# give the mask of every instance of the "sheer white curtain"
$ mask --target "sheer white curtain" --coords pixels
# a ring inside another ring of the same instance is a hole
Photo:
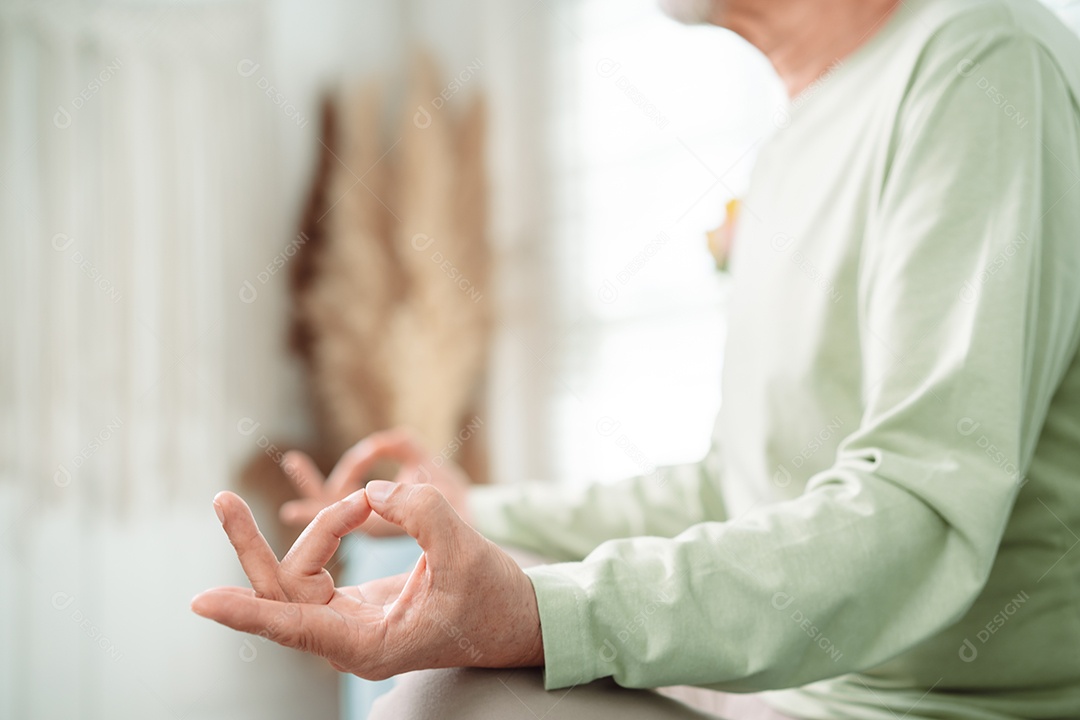
[[[275,141],[286,137],[284,120],[238,63],[267,54],[267,11],[254,3],[49,3],[6,4],[0,11],[3,169],[3,325],[3,593],[0,714],[6,717],[171,717],[195,710],[206,716],[244,716],[278,704],[301,708],[285,691],[315,677],[311,666],[296,665],[279,691],[259,694],[255,668],[238,654],[236,638],[205,628],[186,611],[186,599],[201,586],[234,578],[234,565],[218,549],[222,540],[206,505],[215,488],[227,487],[239,461],[254,449],[253,438],[236,431],[239,417],[260,418],[268,432],[289,423],[287,377],[276,349],[281,292],[266,292],[257,304],[245,305],[236,296],[242,278],[257,273],[287,240],[292,211],[277,176],[286,168]],[[261,668],[284,672],[289,659],[270,656]]]
[[[501,254],[512,259],[532,232],[543,201],[521,189],[536,187],[544,149],[528,127],[547,94],[546,23],[531,15],[529,4],[488,1],[206,2],[87,2],[6,2],[0,8],[0,293],[3,302],[0,409],[0,717],[321,717],[335,713],[337,678],[322,663],[212,626],[188,613],[187,600],[202,588],[242,580],[208,503],[214,491],[230,485],[240,464],[259,450],[262,437],[302,439],[308,430],[295,367],[284,352],[285,273],[261,275],[291,243],[317,142],[317,97],[332,84],[378,73],[398,78],[413,46],[432,45],[449,75],[479,57],[484,65],[475,85],[493,93],[497,232]],[[259,291],[253,302],[239,294],[247,281]]]

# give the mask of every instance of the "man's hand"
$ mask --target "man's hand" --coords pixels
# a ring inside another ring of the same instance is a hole
[[[223,491],[213,502],[252,588],[222,587],[205,591],[192,600],[193,612],[238,630],[263,636],[277,643],[322,656],[337,670],[377,681],[410,670],[461,666],[484,667],[522,667],[543,665],[543,651],[536,597],[530,580],[511,558],[465,523],[436,488],[427,484],[399,484],[377,481],[319,512],[280,563],[262,535],[246,503],[237,495]],[[337,549],[341,538],[363,524],[373,511],[417,540],[423,552],[412,572],[347,588],[336,588],[324,567]]]
[[[457,512],[468,521],[466,498],[470,480],[457,465],[448,459],[436,466],[433,454],[425,451],[411,432],[403,427],[371,434],[346,451],[325,480],[311,458],[302,452],[294,451],[285,454],[281,465],[303,497],[283,504],[279,514],[286,524],[301,526],[308,524],[321,510],[362,487],[366,475],[378,461],[391,460],[401,464],[394,481],[401,483],[429,483],[439,489]],[[399,535],[404,531],[398,526],[385,521],[378,515],[373,515],[358,529],[364,533],[374,536]]]

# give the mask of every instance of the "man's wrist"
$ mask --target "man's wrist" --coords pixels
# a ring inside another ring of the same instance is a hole
[[[525,620],[522,624],[522,655],[517,667],[542,667],[544,663],[543,637],[538,604],[534,586],[526,574],[520,573],[523,587],[522,594],[525,606],[527,610]]]

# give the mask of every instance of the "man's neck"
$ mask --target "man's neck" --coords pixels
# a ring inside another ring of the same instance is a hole
[[[888,20],[901,0],[730,0],[722,3],[722,18],[715,18],[724,26],[739,34],[765,54],[782,80],[790,97],[794,98],[831,66],[849,55],[872,37]]]

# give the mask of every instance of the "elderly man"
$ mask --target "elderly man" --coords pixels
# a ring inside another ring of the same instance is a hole
[[[545,486],[469,489],[456,467],[436,468],[405,434],[388,431],[361,441],[309,498],[284,510],[296,520],[318,515],[280,565],[265,544],[242,500],[225,492],[214,502],[255,590],[213,589],[192,601],[196,613],[322,656],[338,669],[374,679],[433,667],[406,676],[374,711],[379,718],[691,718],[705,715],[670,696],[632,689],[696,685],[695,705],[728,718],[1080,718],[1080,322],[1080,42],[1035,0],[715,0],[667,5],[681,20],[710,22],[739,33],[769,57],[793,99],[786,124],[761,152],[736,233],[722,410],[705,460],[569,496]],[[358,527],[377,534],[403,528],[425,551],[413,572],[356,588],[336,589],[323,567],[341,536]],[[403,480],[420,474],[428,483],[375,482],[348,496],[375,459],[401,460]],[[521,570],[492,540],[565,561]],[[318,479],[306,458],[292,457],[312,487]]]

